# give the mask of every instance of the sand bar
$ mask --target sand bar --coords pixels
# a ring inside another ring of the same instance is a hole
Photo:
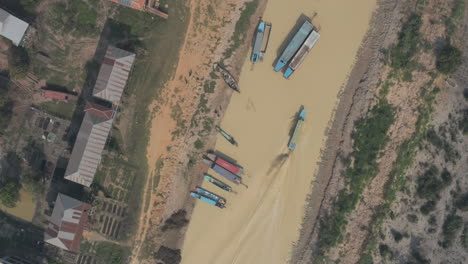
[[[340,0],[299,0],[293,1],[269,0],[263,19],[273,23],[268,51],[263,62],[252,66],[246,57],[240,80],[241,94],[234,94],[221,125],[227,131],[240,143],[238,148],[233,147],[222,138],[218,138],[216,148],[235,159],[245,168],[244,180],[250,187],[236,186],[237,195],[227,194],[204,182],[203,187],[223,195],[228,201],[227,208],[222,210],[200,202],[197,203],[189,225],[183,248],[183,263],[286,263],[293,243],[297,240],[304,210],[305,199],[310,189],[325,136],[325,132],[337,101],[337,96],[350,70],[376,4],[374,0],[358,0],[354,1]],[[321,38],[300,67],[289,80],[284,79],[281,73],[275,73],[272,66],[277,57],[277,50],[296,23],[301,14],[312,16],[315,12],[319,13],[312,22],[320,29]],[[288,133],[293,123],[293,119],[301,104],[309,111],[297,149],[287,156]]]

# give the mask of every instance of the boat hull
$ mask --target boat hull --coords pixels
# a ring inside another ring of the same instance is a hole
[[[314,47],[320,37],[320,36],[315,30],[310,33],[310,34],[305,41],[303,45],[299,48],[297,52],[291,60],[286,71],[285,70],[284,76],[285,78],[289,78],[300,65],[313,47]]]
[[[224,190],[229,192],[233,192],[232,187],[227,184],[223,182],[222,181],[217,179],[210,175],[206,174],[205,173],[204,179],[209,182],[218,187]]]
[[[299,137],[300,134],[302,129],[306,114],[306,110],[304,109],[302,109],[298,117],[298,119],[292,136],[289,142],[288,147],[291,150],[295,150],[296,148]]]
[[[313,29],[314,28],[313,26],[309,21],[305,21],[304,23],[289,43],[286,48],[281,55],[274,69],[275,71],[279,71],[289,62],[296,52],[304,42],[307,37]]]

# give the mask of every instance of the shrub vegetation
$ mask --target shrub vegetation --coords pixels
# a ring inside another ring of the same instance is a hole
[[[447,44],[441,51],[436,54],[436,67],[439,72],[443,74],[448,75],[455,73],[461,65],[462,63],[462,52],[457,48],[449,44]]]

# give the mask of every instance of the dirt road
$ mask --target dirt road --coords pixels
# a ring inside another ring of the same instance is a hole
[[[215,148],[232,157],[245,168],[244,180],[250,188],[237,187],[238,195],[223,194],[228,200],[228,208],[221,210],[200,202],[196,206],[188,230],[182,253],[184,263],[283,263],[288,261],[293,242],[297,240],[304,209],[305,200],[316,172],[321,150],[324,146],[326,130],[337,102],[337,96],[352,66],[355,55],[366,32],[371,15],[375,7],[375,0],[345,1],[341,0],[325,1],[308,1],[304,0],[291,2],[272,0],[268,3],[263,19],[274,23],[268,51],[264,62],[253,66],[247,61],[244,65],[240,79],[241,95],[234,95],[221,126],[239,141],[239,148],[234,148],[219,137]],[[311,16],[316,13],[313,23],[320,29],[321,39],[300,68],[288,81],[280,74],[273,71],[272,64],[276,61],[277,51],[301,15]],[[302,104],[309,111],[298,148],[293,152],[288,152],[287,145],[289,138],[288,133],[293,123],[295,114]],[[203,185],[208,189],[221,194],[219,190]]]

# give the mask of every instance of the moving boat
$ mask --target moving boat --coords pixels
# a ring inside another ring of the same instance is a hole
[[[292,74],[299,66],[303,61],[310,51],[314,46],[320,37],[320,36],[314,29],[307,38],[304,43],[299,49],[292,59],[288,66],[288,69],[285,71],[284,76],[285,78],[289,78]]]
[[[294,150],[296,147],[298,139],[300,135],[305,118],[306,114],[306,111],[302,106],[301,109],[297,119],[297,122],[293,133],[291,137],[289,142],[288,147],[290,150]]]
[[[276,65],[274,69],[277,72],[281,70],[291,59],[300,47],[304,42],[307,37],[312,31],[314,27],[309,21],[305,21],[304,23],[299,30],[295,35],[291,41],[287,46],[278,60]]]
[[[221,202],[216,201],[205,196],[197,192],[192,191],[191,193],[190,191],[190,195],[207,203],[211,205],[216,206],[220,208],[225,208],[225,204]]]
[[[215,128],[217,132],[218,132],[229,142],[233,145],[236,146],[238,146],[238,144],[232,136],[227,133],[218,126],[215,127]]]
[[[231,187],[227,184],[223,182],[208,174],[205,174],[204,177],[205,180],[222,189],[228,192],[232,192],[235,193]]]
[[[252,51],[251,61],[254,63],[263,61],[264,55],[268,46],[269,38],[271,31],[272,24],[264,21],[260,20],[256,31],[255,40]]]

